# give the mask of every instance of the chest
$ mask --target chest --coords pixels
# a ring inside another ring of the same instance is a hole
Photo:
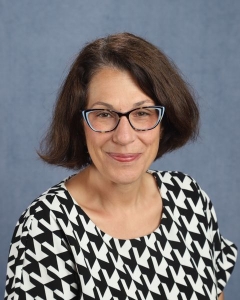
[[[147,235],[151,233],[159,227],[161,221],[162,211],[162,206],[161,202],[154,206],[138,211],[138,212],[134,211],[126,213],[122,213],[118,214],[111,213],[110,215],[106,214],[101,214],[95,215],[88,211],[87,214],[93,222],[100,230],[108,235],[117,239],[121,239],[126,240]]]
[[[176,225],[175,222],[168,223],[167,217],[163,214],[163,219],[161,225],[152,233],[140,238],[127,240],[115,239],[97,229],[92,226],[91,222],[85,224],[85,231],[80,240],[80,245],[79,252],[75,254],[76,267],[78,270],[80,283],[83,295],[82,299],[109,299],[167,299],[171,300],[184,299],[217,299],[215,278],[211,255],[211,248],[207,241],[201,241],[195,238],[195,235]],[[80,234],[76,231],[75,235]]]

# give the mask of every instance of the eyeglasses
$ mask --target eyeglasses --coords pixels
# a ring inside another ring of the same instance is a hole
[[[121,117],[125,116],[128,120],[132,128],[137,131],[147,131],[155,128],[159,124],[163,117],[165,109],[163,106],[149,106],[133,109],[125,113],[123,113],[107,109],[92,109],[82,110],[82,115],[84,119],[90,128],[94,131],[103,133],[110,132],[116,129],[119,124]]]

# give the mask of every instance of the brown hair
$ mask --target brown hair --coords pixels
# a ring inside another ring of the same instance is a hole
[[[59,92],[53,116],[52,122],[45,138],[41,144],[41,150],[38,154],[45,162],[73,169],[79,169],[88,164],[90,160],[86,145],[83,124],[81,120],[81,110],[86,108],[87,100],[87,90],[92,77],[97,71],[104,67],[112,67],[128,71],[132,76],[142,90],[146,94],[155,101],[156,105],[161,105],[165,107],[165,113],[161,125],[163,129],[158,152],[156,159],[166,153],[181,147],[190,140],[194,140],[198,134],[198,130],[199,112],[191,90],[187,83],[183,79],[174,63],[161,51],[153,45],[145,40],[139,37],[129,33],[120,33],[98,39],[86,45],[78,55],[72,66],[68,75]]]

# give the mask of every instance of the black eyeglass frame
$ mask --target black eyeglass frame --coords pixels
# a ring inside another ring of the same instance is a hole
[[[148,131],[154,129],[161,121],[163,117],[165,111],[165,107],[163,106],[148,106],[144,107],[140,107],[136,108],[124,113],[119,112],[109,109],[91,109],[81,110],[82,114],[83,117],[87,124],[93,131],[98,132],[105,133],[113,131],[117,128],[120,122],[121,118],[121,117],[126,116],[130,125],[134,130],[139,131]],[[133,126],[129,118],[130,113],[131,113],[136,110],[142,109],[146,109],[148,108],[152,108],[156,109],[160,112],[156,124],[152,127],[148,129],[138,129]],[[118,121],[113,129],[105,131],[97,130],[93,128],[88,118],[88,114],[93,111],[102,111],[113,112],[117,114],[119,118]]]

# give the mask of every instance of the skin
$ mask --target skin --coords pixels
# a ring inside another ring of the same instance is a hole
[[[126,117],[122,117],[116,130],[108,133],[98,133],[91,130],[84,121],[84,127],[88,151],[92,160],[93,164],[82,171],[67,182],[66,186],[72,196],[95,224],[104,232],[118,239],[130,239],[149,234],[159,226],[162,212],[162,200],[156,184],[152,176],[146,172],[155,158],[158,150],[161,133],[161,126],[159,125],[152,130],[144,132],[135,131],[130,125]],[[106,108],[121,112],[125,112],[137,107],[154,105],[154,101],[141,90],[127,72],[111,68],[104,68],[94,75],[89,85],[88,102],[87,108]],[[223,291],[217,300],[224,300]]]
[[[222,292],[218,298],[218,300],[224,300],[224,293]]]
[[[84,127],[88,151],[91,157],[93,164],[82,171],[65,184],[73,197],[96,225],[103,231],[114,237],[121,239],[127,239],[142,236],[150,233],[158,227],[160,222],[162,209],[162,203],[160,194],[153,176],[146,172],[156,156],[158,150],[161,131],[160,125],[149,131],[142,132],[134,130],[130,125],[126,117],[122,117],[118,126],[114,131],[106,133],[93,132],[84,121]],[[88,103],[87,108],[111,108],[120,112],[125,112],[137,107],[154,105],[154,101],[145,94],[138,86],[127,72],[111,68],[104,68],[97,72],[93,77],[90,83],[88,93]]]
[[[160,126],[150,131],[140,132],[134,130],[130,125],[126,117],[123,117],[119,125],[114,131],[107,133],[97,133],[93,131],[84,123],[88,150],[92,160],[101,177],[105,180],[113,182],[119,185],[131,185],[135,182],[139,182],[146,171],[155,158],[159,146]],[[89,86],[88,108],[110,108],[121,112],[125,112],[131,109],[143,106],[154,105],[154,101],[144,94],[132,79],[128,73],[113,69],[103,69],[94,76]],[[114,157],[119,154],[130,155],[138,155],[137,159],[133,163],[129,162],[120,162],[115,160]]]

